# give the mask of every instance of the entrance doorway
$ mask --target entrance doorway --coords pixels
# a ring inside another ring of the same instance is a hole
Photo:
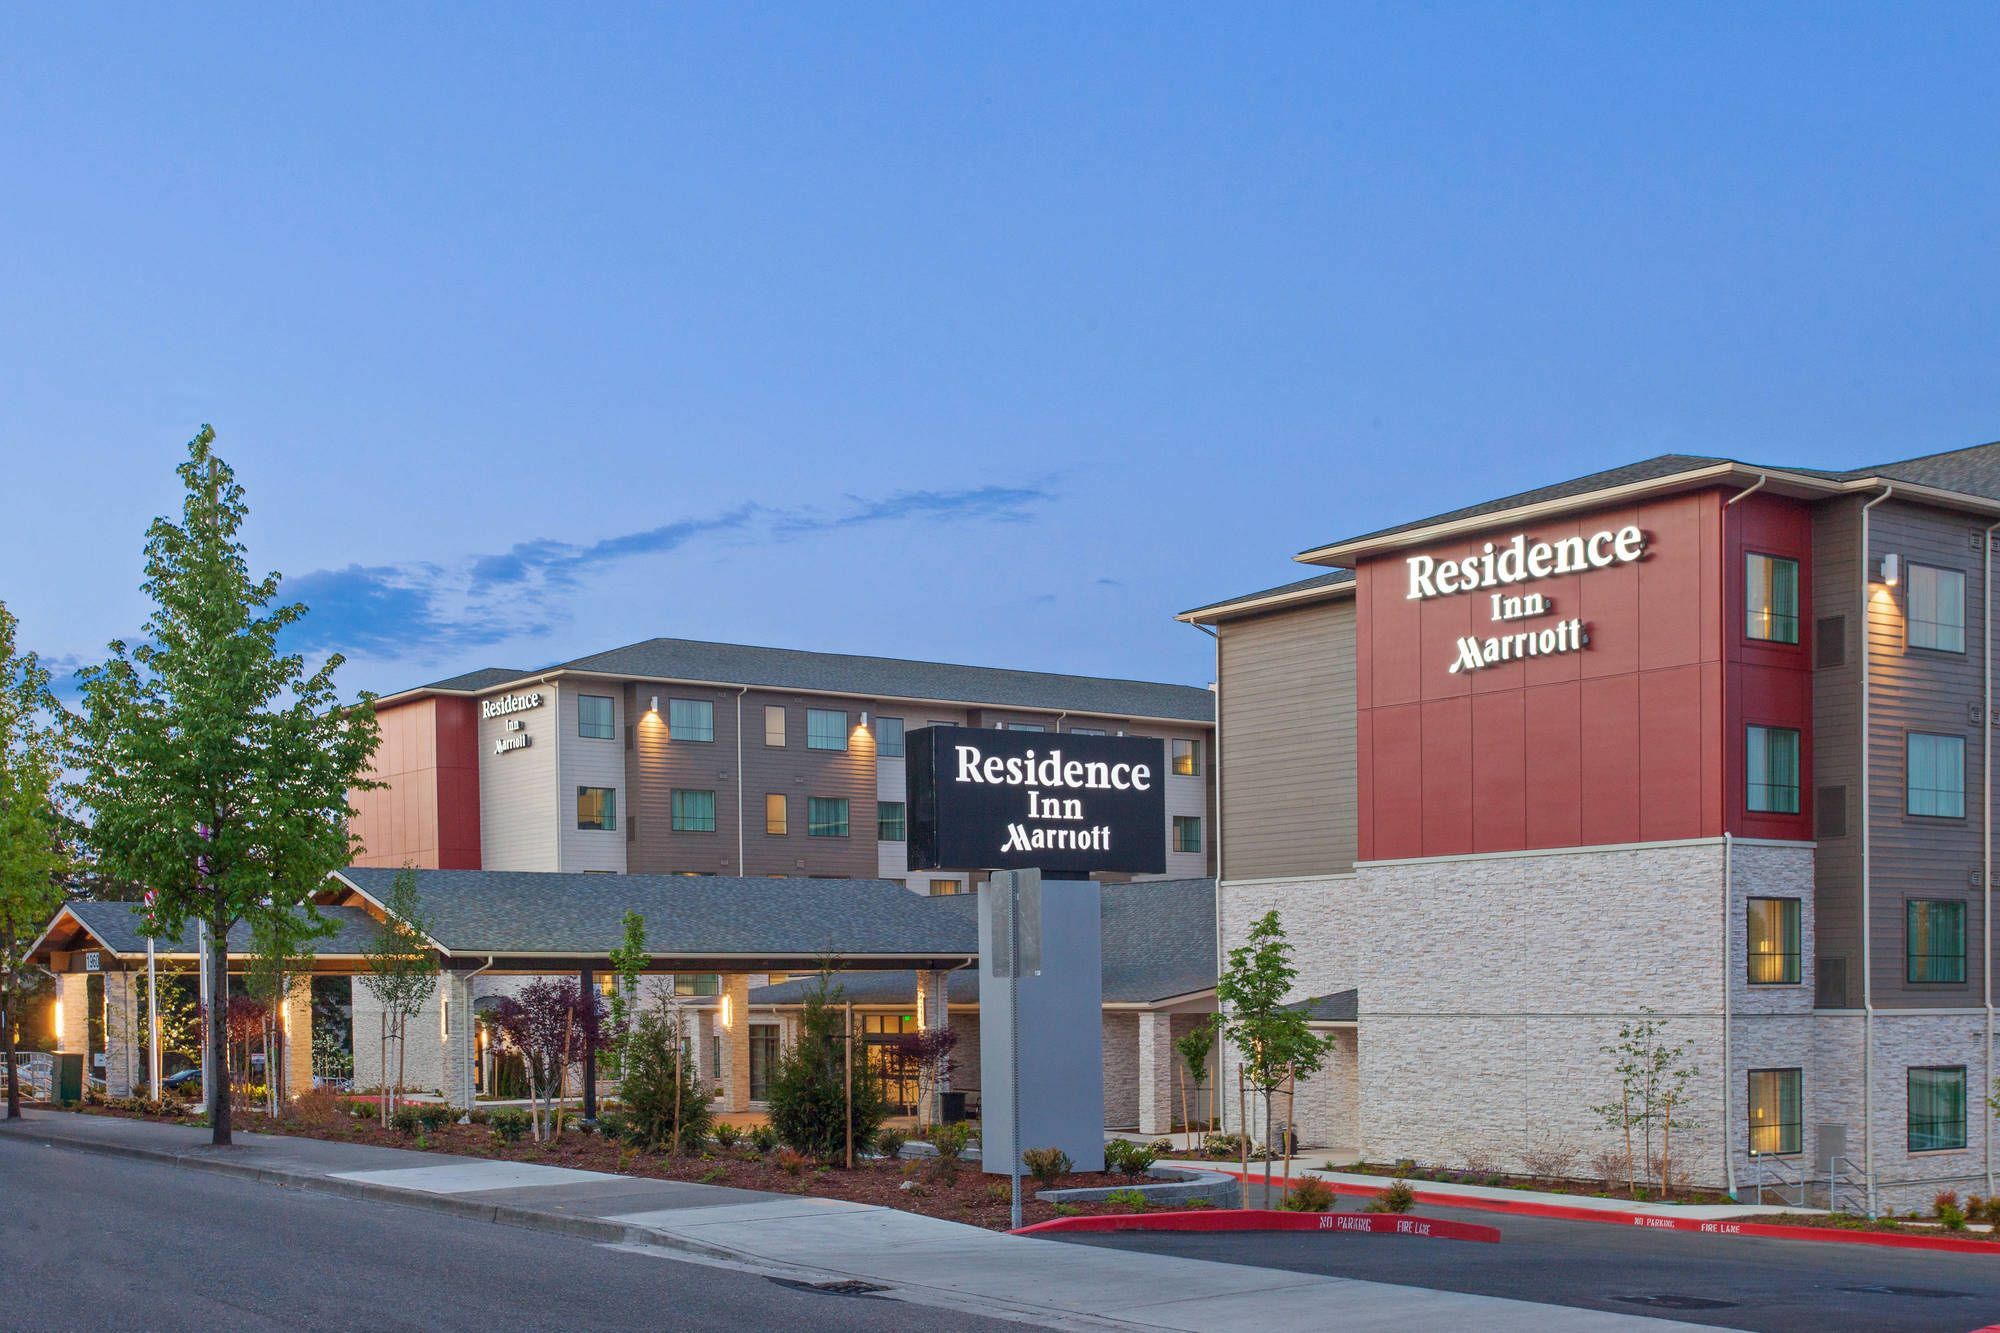
[[[894,1115],[913,1115],[917,1112],[919,1096],[915,1062],[905,1048],[901,1037],[918,1031],[915,1015],[870,1014],[862,1016],[864,1049],[870,1067],[881,1081],[885,1097]]]

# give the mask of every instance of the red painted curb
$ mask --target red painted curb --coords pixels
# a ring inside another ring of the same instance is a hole
[[[1731,1219],[1709,1220],[1586,1208],[1527,1200],[1508,1201],[1414,1189],[1413,1197],[1420,1204],[1552,1219],[1634,1226],[1648,1230],[1869,1245],[1950,1252],[2000,1254],[2000,1243],[1947,1236],[1928,1236],[1752,1222]],[[1380,1194],[1383,1188],[1326,1180],[1335,1193],[1369,1197]],[[1262,1173],[1224,1172],[1235,1177],[1261,1183]],[[1290,1178],[1272,1176],[1273,1185]]]
[[[1300,1231],[1320,1233],[1386,1234],[1493,1243],[1500,1241],[1500,1230],[1490,1226],[1402,1214],[1364,1213],[1305,1213],[1275,1210],[1199,1210],[1140,1214],[1119,1214],[1060,1217],[1025,1227],[1011,1234],[1032,1234],[1054,1231],[1109,1232],[1134,1230],[1192,1232]]]

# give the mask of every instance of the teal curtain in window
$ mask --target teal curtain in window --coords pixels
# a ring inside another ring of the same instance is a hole
[[[1907,737],[1906,760],[1907,790],[1907,812],[1913,815],[1958,818],[1964,817],[1964,740],[1963,736],[1912,734]]]
[[[610,697],[583,695],[578,698],[578,733],[581,738],[614,739],[614,702]]]
[[[849,833],[849,802],[847,798],[830,798],[808,797],[808,835],[815,837],[847,837]]]
[[[1962,1067],[1952,1068],[1914,1068],[1908,1071],[1907,1148],[1911,1152],[1961,1148],[1966,1145],[1966,1074]]]
[[[713,703],[705,700],[671,699],[669,705],[669,741],[712,742],[714,738]]]
[[[906,840],[906,827],[905,802],[882,801],[878,803],[878,840],[900,842]]]
[[[1746,743],[1747,784],[1746,803],[1749,811],[1796,814],[1800,809],[1800,733],[1793,729],[1752,726],[1747,728]]]
[[[715,828],[715,793],[711,790],[674,790],[672,794],[672,827],[675,832],[713,832]]]
[[[846,750],[848,746],[848,732],[847,712],[840,710],[807,709],[807,748],[825,750]]]
[[[1907,633],[1910,646],[1956,652],[1964,652],[1964,574],[1959,571],[1912,564],[1909,570]]]
[[[883,758],[899,758],[905,756],[905,723],[901,717],[878,717],[876,723],[877,755]]]
[[[1793,644],[1798,643],[1798,563],[1792,560],[1753,554],[1746,557],[1746,636],[1753,639]]]
[[[1914,983],[1963,982],[1965,978],[1965,906],[1962,902],[1918,900],[1906,904],[1907,981]]]

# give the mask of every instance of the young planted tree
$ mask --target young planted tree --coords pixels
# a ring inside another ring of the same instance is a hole
[[[311,973],[314,942],[330,932],[310,916],[259,912],[252,920],[250,948],[244,967],[245,993],[263,1008],[263,1044],[266,1055],[265,1082],[267,1112],[274,1117],[282,1113],[286,1095],[287,1042],[290,1036],[285,1029],[287,1001],[293,988]],[[310,1031],[295,1034],[299,1041],[310,1042]]]
[[[1285,1007],[1298,973],[1291,961],[1291,949],[1275,909],[1252,923],[1246,944],[1231,950],[1217,986],[1220,1031],[1238,1052],[1243,1077],[1261,1097],[1264,1111],[1264,1181],[1266,1198],[1270,1192],[1272,1103],[1276,1091],[1290,1078],[1309,1077],[1324,1067],[1333,1043],[1311,1031],[1304,1012]]]
[[[920,1126],[931,1123],[936,1119],[934,1103],[938,1092],[948,1081],[955,1067],[954,1052],[960,1036],[959,1032],[947,1026],[906,1034],[898,1039],[897,1047],[914,1072],[918,1088],[918,1110]]]
[[[625,1066],[625,1055],[640,1013],[639,997],[641,976],[652,960],[645,950],[645,923],[642,914],[628,910],[622,919],[623,935],[620,945],[610,951],[609,956],[615,975],[608,1011],[607,1053],[614,1067],[611,1072],[622,1079]]]
[[[415,869],[405,866],[394,878],[384,906],[384,917],[376,938],[364,948],[365,971],[360,976],[361,984],[379,1006],[379,1067],[384,1088],[379,1104],[381,1124],[388,1125],[403,1083],[408,1022],[429,1003],[438,983],[439,970],[436,952],[429,938],[429,922],[423,913]],[[390,1083],[387,1054],[393,1040],[397,1053],[396,1078]]]
[[[678,1004],[649,1006],[634,1020],[623,1044],[620,1095],[634,1141],[650,1149],[668,1147],[678,1155],[683,1144],[700,1144],[710,1132],[714,1105],[705,1082],[696,1074],[685,1012]]]
[[[1174,1045],[1181,1062],[1183,1127],[1188,1136],[1190,1150],[1194,1147],[1197,1130],[1190,1108],[1188,1092],[1190,1083],[1197,1100],[1205,1082],[1215,1042],[1215,1029],[1212,1024],[1206,1022],[1174,1040]]]
[[[1691,1042],[1669,1045],[1665,1039],[1665,1024],[1647,1007],[1640,1019],[1621,1024],[1616,1041],[1599,1049],[1613,1058],[1618,1085],[1618,1098],[1590,1108],[1600,1121],[1623,1137],[1628,1191],[1636,1197],[1639,1168],[1643,1164],[1664,1191],[1671,1187],[1671,1142],[1673,1130],[1693,1128],[1693,1122],[1683,1114],[1689,1081],[1699,1076],[1699,1070],[1688,1058]],[[1643,1157],[1634,1151],[1633,1130],[1640,1130]],[[1656,1130],[1661,1138],[1661,1151],[1656,1158],[1652,1147]]]
[[[4,1036],[7,1119],[20,1118],[16,1040],[20,1008],[28,993],[23,953],[62,904],[62,877],[71,862],[65,821],[59,805],[58,775],[64,746],[65,715],[49,689],[50,676],[34,654],[17,650],[17,619],[0,602],[0,1030]]]
[[[582,1059],[585,1051],[602,1047],[607,1033],[602,996],[584,992],[575,978],[542,978],[527,985],[518,997],[505,998],[493,1010],[493,1022],[511,1046],[521,1054],[529,1083],[532,1128],[537,1142],[558,1136],[563,1126],[562,1101],[569,1067]]]
[[[306,614],[303,604],[278,602],[278,575],[252,576],[239,535],[248,509],[232,470],[212,452],[213,431],[204,425],[178,471],[186,491],[180,523],[158,518],[147,533],[144,589],[154,603],[140,645],[113,642],[109,662],[85,672],[81,795],[90,815],[88,841],[104,871],[156,890],[156,931],[174,939],[191,920],[205,925],[209,936],[209,993],[227,995],[229,929],[257,913],[315,916],[312,896],[351,855],[349,791],[372,785],[365,774],[379,737],[369,698],[342,708],[334,690],[337,654],[315,671],[279,645],[282,633]],[[230,1143],[230,1101],[219,1079],[208,1089],[213,1142]],[[222,1004],[209,1006],[207,1042],[213,1069],[226,1061]]]
[[[826,1162],[843,1153],[848,1133],[849,1100],[847,1075],[851,1068],[852,1135],[856,1148],[866,1148],[890,1114],[884,1088],[872,1065],[858,1051],[848,1051],[840,1005],[844,993],[825,969],[803,1001],[796,1040],[782,1053],[770,1081],[768,1100],[771,1122],[785,1145]]]

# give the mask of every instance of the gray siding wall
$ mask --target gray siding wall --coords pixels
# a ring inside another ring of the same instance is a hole
[[[1981,525],[1970,516],[1890,499],[1870,512],[1868,630],[1871,700],[1868,809],[1872,833],[1870,910],[1875,1004],[1879,1007],[1963,1008],[1981,1004],[1983,787],[1984,751],[1992,730],[1983,724],[1985,597]],[[1847,667],[1818,669],[1815,678],[1815,784],[1848,786],[1848,833],[1819,843],[1817,887],[1821,957],[1846,957],[1846,1005],[1860,1006],[1861,869],[1858,620],[1854,609],[1860,597],[1859,500],[1830,507],[1816,520],[1814,588],[1816,615],[1848,614]],[[1907,642],[1908,575],[1893,590],[1873,581],[1874,562],[1892,551],[1903,560],[1965,573],[1965,653],[1912,648]],[[1966,905],[1967,960],[1964,983],[1909,984],[1906,979],[1906,904],[1913,899],[1958,900]],[[1965,737],[1965,818],[1917,817],[1906,813],[1906,738],[1913,731]]]
[[[483,869],[552,871],[559,870],[558,821],[565,813],[574,824],[574,796],[566,806],[556,801],[559,740],[560,692],[554,685],[538,685],[497,692],[488,698],[539,691],[545,700],[540,707],[505,716],[478,720],[481,857]],[[526,736],[532,743],[526,748],[496,754],[496,743],[510,736]],[[518,733],[507,730],[509,720],[522,724]]]
[[[1356,847],[1355,606],[1350,598],[1219,626],[1223,878],[1238,880],[1340,874],[1352,871]]]
[[[627,868],[626,843],[630,814],[622,736],[629,713],[620,689],[610,682],[601,686],[573,684],[561,691],[555,704],[561,728],[556,747],[560,775],[556,793],[560,824],[560,869],[567,871],[597,871],[624,873]],[[617,828],[610,830],[582,830],[577,825],[577,789],[581,787],[608,787],[616,793]],[[613,699],[614,733],[610,739],[580,736],[578,723],[579,699],[584,694]]]

